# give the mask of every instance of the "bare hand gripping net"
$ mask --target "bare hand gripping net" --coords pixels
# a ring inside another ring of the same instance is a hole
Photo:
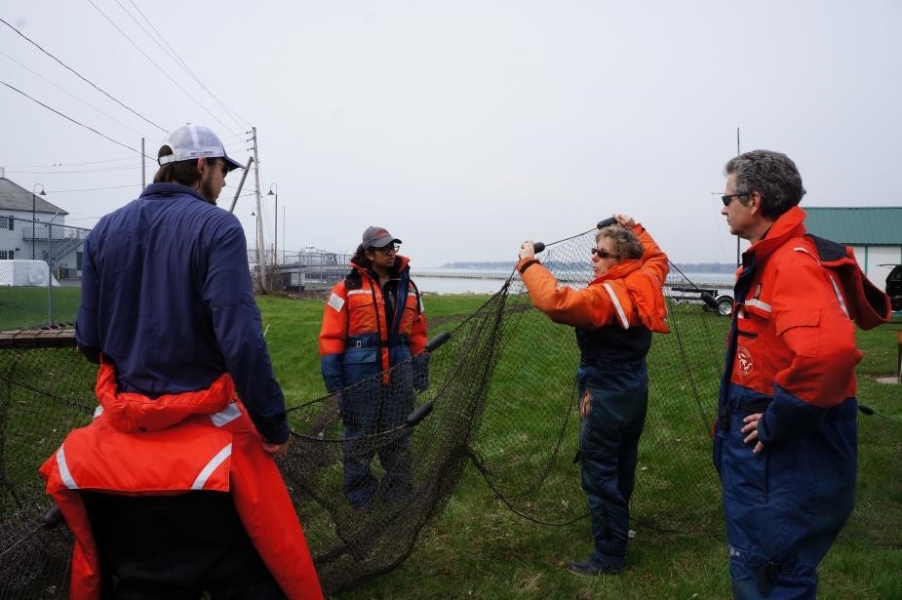
[[[514,513],[546,525],[563,525],[586,516],[585,500],[579,482],[579,466],[575,463],[578,422],[575,375],[579,355],[572,328],[555,324],[532,307],[518,275],[513,274],[485,304],[471,314],[430,320],[432,339],[428,365],[407,362],[377,379],[289,409],[293,438],[288,455],[277,460],[300,516],[325,592],[334,593],[400,565],[414,549],[419,533],[443,508],[467,466],[475,469]],[[72,331],[28,331],[0,334],[0,599],[67,598],[69,557],[73,539],[66,526],[46,514],[52,506],[36,470],[72,428],[88,424],[97,403],[92,392],[97,369],[75,351]],[[697,287],[674,268],[668,283],[669,335],[655,335],[648,361],[650,378],[649,410],[641,445],[635,493],[631,505],[635,527],[655,527],[692,535],[721,535],[720,488],[710,460],[710,433],[716,405],[729,319],[698,304],[678,301]],[[594,245],[594,230],[548,246],[540,258],[564,284],[580,287],[590,282],[589,251]],[[372,466],[373,501],[355,509],[345,495],[345,465],[352,460]],[[870,446],[899,443],[899,428],[892,421],[863,418],[860,425],[862,462],[869,460]],[[346,414],[341,402],[375,390],[371,413]],[[369,425],[363,436],[345,440],[343,418],[357,418]],[[899,512],[889,504],[853,515],[855,519],[889,519]],[[382,458],[402,461],[400,486],[388,485]],[[694,511],[674,511],[669,498],[694,497]],[[892,537],[874,542],[899,544],[898,528],[885,527],[881,535]],[[898,463],[890,480],[901,481]]]

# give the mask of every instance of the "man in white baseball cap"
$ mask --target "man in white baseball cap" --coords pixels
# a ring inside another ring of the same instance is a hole
[[[160,165],[174,162],[191,160],[199,158],[223,158],[227,164],[229,171],[243,167],[240,163],[228,157],[220,139],[213,131],[206,127],[189,123],[171,132],[163,144],[171,148],[172,154],[158,157]]]
[[[170,133],[159,150],[158,157],[160,168],[154,178],[154,183],[170,182],[189,186],[199,193],[210,203],[215,205],[225,183],[225,177],[231,170],[243,168],[241,164],[228,156],[220,139],[213,131],[206,127],[189,123]]]
[[[242,166],[227,156],[219,138],[207,128],[190,124],[171,132],[158,152],[159,171],[137,199],[101,218],[84,241],[82,293],[76,328],[77,345],[87,359],[99,364],[97,394],[102,411],[92,424],[68,434],[65,454],[55,453],[42,470],[55,501],[78,539],[73,561],[70,596],[91,599],[100,588],[117,598],[197,598],[202,589],[212,598],[297,598],[321,600],[322,592],[300,522],[273,457],[287,452],[290,436],[283,392],[274,375],[251,282],[244,229],[235,215],[214,205],[229,171]],[[78,481],[76,489],[63,481]]]

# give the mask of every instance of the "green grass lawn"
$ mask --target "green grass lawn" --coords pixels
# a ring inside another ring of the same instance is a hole
[[[719,486],[709,458],[709,445],[703,441],[697,449],[680,448],[710,469],[710,480],[697,491],[673,489],[643,497],[642,484],[653,485],[652,474],[639,472],[634,508],[636,536],[629,549],[629,568],[620,575],[586,579],[569,574],[563,568],[566,561],[586,558],[592,545],[587,518],[564,525],[542,525],[514,514],[493,492],[473,466],[467,468],[444,511],[421,533],[415,551],[399,568],[336,596],[343,599],[415,598],[730,598],[726,543],[721,522]],[[878,412],[874,417],[861,417],[862,432],[877,430],[887,447],[863,448],[858,508],[846,529],[821,567],[820,598],[902,598],[900,537],[902,497],[899,481],[887,481],[887,474],[898,474],[902,409],[899,404],[900,388],[876,382],[877,377],[891,375],[896,358],[895,331],[902,327],[899,321],[858,335],[865,358],[859,366],[860,399]],[[324,302],[320,300],[289,300],[275,295],[259,299],[275,368],[291,405],[326,393],[320,376],[317,339]],[[485,302],[489,296],[429,296],[425,300],[432,333],[453,327]],[[510,423],[486,414],[481,431],[513,436]],[[584,508],[584,497],[575,474],[565,503]],[[688,460],[676,453],[640,457],[640,463]],[[492,385],[503,385],[504,378],[516,376],[511,365],[500,364]],[[562,326],[563,338],[548,343],[573,344],[572,331]],[[702,520],[686,530],[672,530],[671,522],[689,524],[694,519]],[[648,438],[668,433],[646,428]],[[706,498],[700,507],[699,492]]]
[[[0,286],[0,331],[31,328],[60,323],[74,321],[77,315],[80,297],[80,287],[20,287]]]
[[[576,442],[571,435],[561,440],[562,466],[550,474],[555,490],[554,505],[546,505],[548,498],[516,498],[518,505],[546,506],[577,518],[544,523],[517,514],[500,499],[472,463],[465,470],[443,510],[421,531],[414,551],[400,567],[335,596],[343,600],[429,598],[730,598],[730,588],[718,482],[710,460],[710,446],[705,436],[705,408],[688,404],[672,418],[650,420],[644,435],[633,507],[635,536],[628,551],[629,566],[621,575],[584,579],[565,572],[565,562],[587,557],[592,545],[585,505],[576,467],[568,463]],[[866,356],[858,367],[860,400],[875,409],[875,416],[860,418],[861,454],[857,504],[852,518],[822,566],[819,598],[902,599],[902,552],[902,487],[899,458],[902,447],[901,387],[878,382],[895,371],[897,358],[896,333],[902,326],[898,320],[871,332],[859,332],[859,345]],[[541,358],[549,366],[542,397],[551,408],[543,413],[541,404],[488,406],[471,446],[488,461],[503,462],[513,471],[531,471],[561,427],[549,416],[572,403],[572,367],[553,351],[574,346],[572,331],[566,326],[544,331],[540,343],[527,337],[544,316],[528,313],[510,338],[527,340],[517,361],[500,363],[494,374],[488,400],[503,400],[501,391],[517,382],[523,361]],[[297,407],[324,396],[317,341],[324,305],[324,299],[294,299],[270,294],[258,298],[273,365],[289,406]],[[714,344],[686,343],[683,360],[696,364],[705,382],[678,381],[687,387],[698,386],[710,402],[719,373],[716,364],[728,320],[710,315],[702,323]],[[485,304],[490,297],[478,295],[426,296],[425,301],[431,334],[453,329]],[[0,330],[38,324],[22,320],[34,303],[40,305],[34,315],[46,314],[46,297],[37,290],[0,288]],[[674,377],[662,367],[677,360],[670,356],[680,335],[691,341],[690,332],[674,332],[664,344],[656,340],[650,360],[652,382]],[[47,455],[56,442],[22,437],[27,427],[9,427],[5,444],[19,439],[36,460]],[[76,316],[78,288],[61,288],[53,302]],[[36,414],[27,397],[13,403],[9,417],[14,425],[26,411],[32,419],[53,420]],[[60,363],[55,395],[65,395],[64,375],[78,367]],[[653,391],[649,410],[668,410],[670,400]],[[674,483],[673,473],[682,470],[702,474],[684,484]],[[52,373],[27,374],[37,382],[56,381]],[[699,306],[681,306],[687,316],[698,317]],[[22,471],[33,476],[36,466],[28,463]],[[535,448],[513,453],[510,448]],[[524,420],[522,411],[535,411]],[[513,343],[510,352],[522,350]],[[308,523],[312,535],[318,530]]]

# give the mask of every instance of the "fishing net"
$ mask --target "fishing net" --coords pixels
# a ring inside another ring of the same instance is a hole
[[[424,526],[443,509],[468,464],[473,466],[510,510],[537,523],[562,526],[587,515],[575,456],[578,424],[575,377],[579,356],[572,328],[555,324],[532,307],[518,275],[513,274],[478,310],[458,318],[431,319],[429,367],[413,361],[396,366],[395,371],[307,403],[291,406],[289,415],[293,436],[289,454],[277,460],[304,527],[325,592],[335,593],[396,567],[410,555]],[[75,351],[72,329],[0,333],[0,599],[65,598],[72,538],[65,524],[44,518],[51,504],[36,470],[71,429],[89,423],[96,403],[92,390],[97,369]],[[716,288],[691,281],[674,268],[668,280],[669,335],[655,335],[648,359],[650,375],[649,411],[642,440],[632,510],[634,527],[652,527],[688,535],[722,535],[719,486],[710,461],[711,436],[729,320]],[[850,523],[877,544],[900,544],[900,465],[886,462],[881,481],[859,480],[859,506]],[[580,288],[590,281],[589,252],[594,245],[593,230],[547,246],[540,257],[562,283]],[[899,454],[899,423],[871,416],[860,420],[861,464]],[[363,506],[353,506],[344,492],[348,461],[370,466],[372,499]],[[350,402],[370,397],[373,413],[348,413]],[[356,418],[359,437],[344,439],[345,418]],[[687,496],[695,509],[685,510]]]

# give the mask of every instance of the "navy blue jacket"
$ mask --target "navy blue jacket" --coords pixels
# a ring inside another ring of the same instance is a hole
[[[289,436],[283,394],[273,373],[251,280],[244,232],[236,216],[211,204],[192,189],[175,183],[150,184],[137,200],[102,218],[85,240],[81,304],[77,320],[77,347],[94,363],[102,357],[116,367],[120,391],[141,393],[152,398],[165,394],[205,389],[224,372],[228,372],[258,431],[270,442],[283,443]]]

